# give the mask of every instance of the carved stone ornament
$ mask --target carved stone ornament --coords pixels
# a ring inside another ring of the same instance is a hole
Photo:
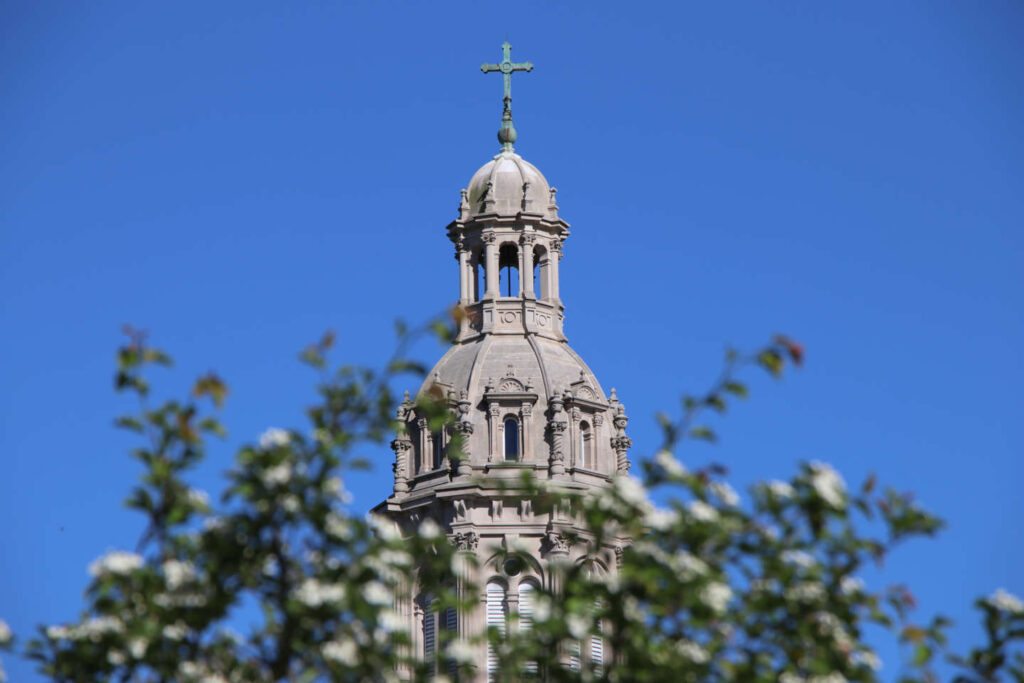
[[[452,541],[458,551],[471,552],[476,552],[479,541],[478,533],[471,531],[466,532],[458,532],[452,537]]]
[[[568,553],[570,549],[570,543],[566,536],[552,529],[547,531],[544,538],[546,548],[549,553]]]
[[[497,238],[496,234],[493,232],[485,232],[482,236],[483,241],[488,244],[493,244],[496,242]]]
[[[624,546],[616,546],[614,549],[616,567],[621,569],[623,559],[624,551]]]

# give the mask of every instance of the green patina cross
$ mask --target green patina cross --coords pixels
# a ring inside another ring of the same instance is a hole
[[[507,41],[502,44],[503,56],[503,60],[497,64],[483,64],[480,69],[485,74],[491,72],[502,72],[504,83],[504,101],[507,109],[510,101],[511,77],[512,73],[518,71],[523,71],[527,72],[532,71],[533,67],[532,63],[528,62],[520,63],[513,63],[510,57],[511,45]]]

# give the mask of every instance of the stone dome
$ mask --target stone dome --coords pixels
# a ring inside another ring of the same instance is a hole
[[[475,173],[466,189],[470,216],[489,214],[513,216],[521,212],[545,213],[552,202],[549,184],[540,171],[513,151],[502,151]]]
[[[607,400],[595,374],[567,343],[543,338],[514,335],[495,335],[464,344],[456,344],[439,360],[420,388],[421,393],[436,383],[460,392],[465,390],[471,400],[478,401],[488,389],[488,383],[495,389],[506,379],[514,378],[522,385],[529,384],[545,404],[551,393],[580,389],[586,398],[602,402]]]

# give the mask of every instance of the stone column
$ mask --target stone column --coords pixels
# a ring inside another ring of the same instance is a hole
[[[548,424],[551,441],[550,472],[551,476],[560,476],[565,474],[564,453],[564,433],[568,427],[564,419],[562,395],[556,392],[548,399],[551,407],[551,417]]]
[[[525,298],[532,299],[536,299],[533,268],[533,247],[535,240],[535,236],[531,234],[524,234],[520,239],[520,280],[522,292],[521,296]]]
[[[498,259],[498,248],[496,242],[496,235],[492,232],[485,232],[483,238],[485,243],[484,254],[485,282],[485,292],[482,298],[489,299],[494,299],[498,297],[499,278]]]
[[[529,462],[533,460],[533,456],[531,434],[530,426],[532,413],[532,404],[524,402],[521,407],[521,430],[520,459],[524,462]]]
[[[549,259],[550,279],[549,283],[550,289],[550,298],[557,304],[561,304],[559,289],[559,262],[562,256],[562,246],[560,241],[556,239],[551,242],[551,249],[549,255]]]
[[[460,304],[467,305],[472,302],[472,268],[470,262],[469,252],[465,250],[462,240],[459,240],[457,247],[458,252],[457,257],[459,262],[460,284]]]
[[[407,436],[403,434],[391,442],[391,447],[395,452],[395,462],[393,466],[395,482],[394,483],[394,491],[397,493],[409,492],[408,480],[409,476],[408,460],[412,445],[411,441]]]

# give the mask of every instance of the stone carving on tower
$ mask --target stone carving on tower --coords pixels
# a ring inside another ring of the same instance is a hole
[[[607,486],[614,475],[627,472],[630,441],[625,432],[628,418],[613,389],[607,396],[596,376],[569,345],[563,329],[564,317],[559,285],[559,262],[570,227],[560,216],[555,193],[539,170],[513,151],[516,135],[511,116],[510,76],[515,71],[532,71],[532,63],[511,63],[509,44],[503,44],[503,61],[482,69],[503,73],[505,86],[500,152],[477,171],[460,195],[457,218],[446,228],[458,260],[459,304],[465,313],[452,346],[437,363],[418,391],[445,399],[453,417],[447,430],[431,432],[426,418],[407,394],[396,415],[401,428],[391,445],[395,453],[393,493],[373,511],[391,518],[405,534],[415,534],[417,525],[430,518],[442,527],[457,549],[477,556],[480,570],[470,579],[481,588],[479,608],[457,614],[459,636],[483,633],[496,612],[487,606],[497,592],[504,592],[503,610],[514,611],[532,586],[548,586],[547,564],[553,559],[574,561],[584,554],[567,539],[586,536],[582,528],[557,513],[534,513],[529,501],[515,495],[515,486],[524,472],[574,491]],[[415,586],[397,611],[414,621],[426,618]],[[530,560],[513,570],[500,560],[512,548]],[[605,549],[605,571],[616,572],[616,547]],[[486,652],[480,645],[480,680],[488,680]],[[463,453],[447,453],[456,434]],[[424,625],[411,623],[413,634]]]

